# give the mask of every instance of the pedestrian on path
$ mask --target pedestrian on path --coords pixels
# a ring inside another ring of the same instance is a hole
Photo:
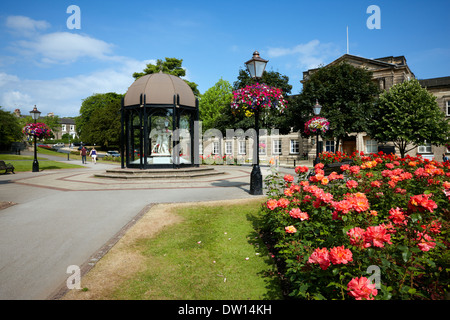
[[[93,163],[96,164],[97,155],[97,151],[96,151],[95,147],[91,150],[90,154]]]
[[[85,164],[86,162],[87,149],[83,146],[81,150],[80,149],[80,154],[82,158],[82,164]]]

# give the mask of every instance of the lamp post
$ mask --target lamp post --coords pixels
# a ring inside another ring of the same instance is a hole
[[[319,157],[320,150],[319,149],[319,131],[317,131],[316,136],[316,157],[314,161],[314,165],[318,164],[320,162]],[[320,105],[319,104],[317,99],[316,102],[316,103],[314,107],[313,106],[313,111],[316,116],[319,116],[321,111],[322,106]]]
[[[36,135],[34,135],[34,159],[32,167],[32,172],[39,172],[39,164],[37,158],[37,152]],[[36,104],[33,109],[34,110],[30,111],[31,116],[34,121],[35,124],[38,118],[39,119],[41,112],[37,110]]]
[[[263,195],[262,180],[262,176],[259,164],[259,107],[255,111],[255,119],[256,141],[256,155],[256,164],[253,160],[253,166],[250,178],[250,194],[255,195]],[[255,79],[261,79],[267,63],[268,60],[263,59],[259,56],[259,52],[255,51],[251,60],[250,60],[245,63],[249,72],[251,77]]]

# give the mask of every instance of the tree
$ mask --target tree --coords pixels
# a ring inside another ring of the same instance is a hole
[[[111,93],[99,94],[95,94],[83,100],[80,110],[80,116],[76,119],[77,131],[81,141],[87,142],[105,147],[115,146],[119,146],[120,138],[121,118],[120,114],[122,97],[125,95],[109,92]]]
[[[218,118],[222,115],[225,110],[223,109],[229,108],[232,97],[232,88],[231,84],[227,81],[221,78],[214,86],[209,89],[203,94],[199,100],[199,117],[202,122],[202,129],[205,131],[209,129],[214,128]]]
[[[450,129],[449,124],[445,118],[445,114],[440,110],[435,97],[424,88],[422,88],[418,80],[413,79],[393,86],[387,91],[381,94],[377,102],[375,110],[372,116],[371,124],[369,130],[371,137],[380,142],[392,141],[400,152],[402,159],[407,152],[426,142],[436,145],[446,144]]]
[[[19,120],[13,113],[3,110],[0,105],[0,150],[4,150],[10,147],[11,143],[22,140],[23,135],[22,134],[22,126]]]
[[[159,58],[154,66],[154,64],[147,64],[146,68],[140,73],[136,72],[132,75],[136,80],[145,75],[150,74],[157,73],[161,71],[164,73],[173,75],[181,78],[186,75],[186,70],[182,66],[183,59],[171,58],[166,57],[164,62]],[[200,94],[196,83],[183,79],[191,88],[195,96],[199,96]]]
[[[336,138],[336,150],[341,140],[347,137],[349,133],[367,132],[370,116],[374,108],[374,103],[379,92],[379,88],[372,80],[372,72],[362,68],[355,67],[345,62],[339,64],[322,67],[311,75],[309,79],[305,81],[301,94],[293,98],[292,108],[288,108],[288,113],[289,117],[293,122],[291,123],[295,130],[299,130],[305,136],[304,129],[304,125],[313,115],[312,109],[317,100],[323,108],[320,116],[325,117],[330,121],[330,129],[326,135],[327,138]]]
[[[289,78],[286,76],[274,71],[264,72],[262,78],[257,80],[251,78],[247,70],[240,69],[237,79],[233,84],[233,90],[237,90],[256,83],[258,82],[270,86],[280,88],[282,91],[285,98],[291,93],[292,87],[289,83]],[[235,129],[239,128],[244,130],[244,131],[255,126],[255,121],[253,117],[247,117],[243,114],[233,115],[233,114],[229,104],[228,107],[223,109],[222,116],[218,117],[214,127],[225,133],[227,129]],[[280,134],[285,134],[290,132],[290,125],[287,117],[285,114],[281,115],[273,113],[269,111],[261,112],[261,128],[272,128],[279,129]],[[289,103],[287,109],[291,108]]]

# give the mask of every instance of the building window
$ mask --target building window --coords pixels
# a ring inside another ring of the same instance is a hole
[[[229,155],[233,154],[233,142],[231,141],[226,141],[225,144],[225,154]]]
[[[297,140],[290,140],[290,154],[299,154],[299,141]]]
[[[220,153],[220,148],[219,143],[218,141],[214,141],[212,145],[212,154],[216,155]]]
[[[335,152],[335,141],[333,140],[328,140],[326,141],[325,142],[325,151],[330,152]]]
[[[377,141],[373,140],[366,140],[366,153],[378,153],[378,145]]]
[[[418,149],[418,153],[432,153],[432,148],[431,143],[427,143],[426,140],[424,144],[419,146]]]
[[[282,151],[281,140],[274,140],[273,143],[273,153],[274,155],[278,155],[282,154]]]
[[[73,132],[74,130],[74,125],[70,125],[70,132]]]
[[[266,144],[266,140],[263,139],[259,141],[259,145],[258,149],[259,154],[266,155],[266,149],[267,145]]]
[[[241,155],[245,155],[246,153],[246,142],[245,140],[243,141],[239,141],[239,148],[238,153]]]
[[[450,100],[444,102],[445,108],[446,116],[450,116]]]
[[[66,131],[66,126],[64,123],[62,126],[62,131]]]

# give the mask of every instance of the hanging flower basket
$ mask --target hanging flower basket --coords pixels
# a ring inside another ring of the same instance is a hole
[[[307,135],[314,134],[318,134],[316,133],[322,134],[326,133],[329,129],[330,122],[325,118],[316,116],[318,117],[314,117],[307,122],[305,124],[305,132]]]
[[[29,136],[34,136],[39,139],[50,138],[51,136],[51,131],[49,127],[44,123],[31,123],[26,125],[23,129],[23,133]]]
[[[249,85],[243,88],[233,91],[233,99],[231,103],[231,107],[234,114],[242,112],[248,117],[252,116],[256,110],[267,109],[274,109],[281,113],[287,108],[287,102],[284,98],[281,89],[258,83],[254,85]]]

